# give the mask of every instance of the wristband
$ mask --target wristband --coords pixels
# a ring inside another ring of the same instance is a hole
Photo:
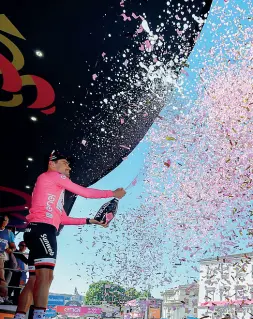
[[[86,218],[86,224],[92,224],[90,222],[90,218]]]

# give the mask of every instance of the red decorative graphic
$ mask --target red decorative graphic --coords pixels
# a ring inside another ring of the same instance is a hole
[[[13,194],[23,198],[25,202],[23,205],[16,206],[12,206],[0,208],[0,213],[5,213],[21,211],[25,210],[28,206],[29,208],[31,204],[31,195],[28,194],[24,192],[14,189],[2,186],[0,186],[0,191],[12,193]]]
[[[9,92],[17,92],[21,90],[22,86],[22,81],[18,72],[10,61],[5,58],[1,53],[0,56],[0,69],[2,72],[3,78],[3,82],[2,89]]]
[[[48,107],[50,105],[54,102],[55,98],[55,93],[51,85],[45,80],[35,75],[30,75],[37,89],[37,98],[35,102],[31,105],[27,107],[30,108],[39,108],[39,109]],[[48,113],[51,114],[53,113]]]
[[[45,114],[49,115],[53,114],[56,110],[56,107],[54,106],[46,110],[42,110],[41,112]]]
[[[19,73],[25,64],[25,60],[22,53],[13,41],[0,34],[0,40],[9,50],[12,54],[14,60],[11,62],[2,55],[0,53],[0,70],[3,78],[3,82],[2,89],[7,92],[14,93],[18,92],[20,93],[15,95],[8,101],[0,101],[0,106],[7,107],[17,107],[22,104],[23,100],[24,100],[21,91],[22,87],[27,85],[36,86],[37,92],[36,100],[27,108],[36,109],[40,109],[42,113],[49,115],[55,112],[56,108],[53,104],[55,99],[55,93],[53,88],[47,81],[40,77],[35,75],[20,75]],[[5,33],[13,35],[24,40],[26,39],[22,35],[5,15],[0,14],[0,31],[4,31]]]

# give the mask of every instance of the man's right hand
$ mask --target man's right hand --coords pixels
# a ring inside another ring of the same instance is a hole
[[[114,197],[118,198],[119,199],[120,199],[125,196],[126,192],[123,188],[119,188],[117,189],[112,193],[114,193]]]

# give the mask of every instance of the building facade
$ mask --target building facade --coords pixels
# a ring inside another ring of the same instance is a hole
[[[253,318],[253,253],[249,253],[216,258],[217,259],[207,259],[200,262],[199,298],[198,313],[198,318],[208,316],[212,319],[219,319],[229,315],[231,318],[246,319]]]
[[[188,285],[182,285],[176,288],[169,289],[162,293],[163,298],[162,317],[169,319],[183,319],[189,317],[197,317],[198,309],[198,294],[199,288],[197,283],[193,283]]]
[[[162,305],[163,300],[154,298],[149,298],[145,299],[139,298],[141,299],[136,299],[128,301],[124,306],[124,313],[123,318],[126,319],[137,319],[135,318],[144,319],[161,319]]]

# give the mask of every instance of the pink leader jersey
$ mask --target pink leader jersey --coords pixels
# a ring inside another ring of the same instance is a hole
[[[113,191],[105,190],[99,190],[90,188],[86,188],[71,182],[71,180],[64,175],[57,172],[45,172],[38,177],[32,196],[32,202],[29,214],[26,218],[29,223],[44,223],[52,225],[58,230],[60,224],[65,225],[79,225],[86,224],[86,218],[69,218],[64,210],[64,197],[65,189],[75,194],[88,198],[106,198],[113,197]]]

